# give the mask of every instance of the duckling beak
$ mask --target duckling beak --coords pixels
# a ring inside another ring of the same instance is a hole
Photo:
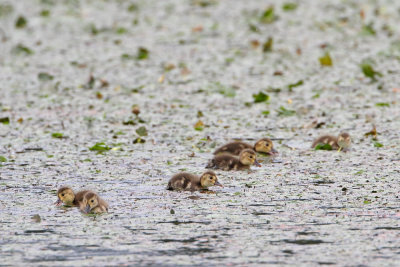
[[[258,166],[256,167],[261,167],[261,165],[256,159],[254,162],[254,165]]]
[[[221,185],[217,180],[214,185],[214,186],[218,186],[223,187],[222,183]]]
[[[60,198],[58,198],[58,200],[53,204],[57,206],[63,205],[62,204],[62,202]]]
[[[90,207],[91,206],[87,205],[86,206],[84,209],[84,213],[86,213],[86,214],[90,212]]]
[[[275,149],[273,147],[272,150],[266,154],[272,155],[276,155],[280,153]]]

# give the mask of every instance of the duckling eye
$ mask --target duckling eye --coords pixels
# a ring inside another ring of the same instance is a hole
[[[66,194],[63,193],[63,194],[60,195],[64,197],[64,195]]]
[[[91,202],[93,203],[94,201],[92,198]]]

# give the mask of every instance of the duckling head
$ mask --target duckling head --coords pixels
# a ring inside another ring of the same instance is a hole
[[[83,199],[83,212],[88,213],[89,213],[99,205],[99,199],[98,195],[92,192],[86,193]]]
[[[207,188],[213,186],[218,186],[223,187],[223,185],[219,183],[217,177],[215,173],[211,171],[206,171],[208,172],[203,173],[201,177],[200,178],[200,183],[203,188]]]
[[[240,162],[244,165],[252,165],[254,164],[259,167],[261,166],[257,160],[256,159],[256,153],[251,149],[245,149],[240,153],[239,158]]]
[[[278,151],[273,148],[273,144],[271,140],[268,138],[263,138],[256,142],[255,147],[254,145],[254,150],[257,152],[268,153],[266,154],[273,155],[278,154]]]
[[[55,203],[56,206],[59,206],[64,203],[65,205],[69,206],[73,206],[74,198],[75,200],[75,195],[72,189],[68,187],[61,187],[58,191],[57,193],[58,199]]]
[[[338,135],[338,140],[337,142],[339,146],[340,147],[345,149],[349,147],[351,143],[351,138],[349,134],[345,132],[344,133],[340,133],[339,137]]]

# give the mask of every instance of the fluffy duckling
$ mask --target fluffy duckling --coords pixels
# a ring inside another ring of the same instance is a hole
[[[239,141],[233,142],[226,144],[223,146],[217,149],[214,153],[216,155],[223,153],[227,153],[235,155],[239,155],[242,150],[247,149],[251,149],[257,152],[265,153],[269,155],[274,155],[278,154],[278,151],[273,148],[273,142],[268,138],[264,138],[257,141],[253,147],[252,145]]]
[[[85,213],[101,213],[108,212],[108,207],[109,207],[106,201],[105,201],[101,198],[95,193],[91,191],[88,191],[83,197],[82,201],[80,203],[80,210]]]
[[[83,199],[84,195],[90,191],[85,190],[77,192],[76,195],[70,187],[61,187],[58,191],[57,193],[58,199],[55,203],[56,206],[59,206],[63,204],[66,206],[79,206],[79,204]]]
[[[255,165],[259,167],[261,166],[256,159],[256,153],[251,149],[243,149],[240,154],[239,157],[227,154],[217,155],[211,160],[210,161],[206,167],[206,168],[217,169],[221,169],[226,171],[231,170],[241,170],[250,169],[250,166],[254,164]]]
[[[182,172],[175,175],[170,179],[166,190],[176,190],[195,191],[200,190],[207,189],[212,186],[217,186],[224,187],[218,181],[217,177],[215,173],[211,171],[205,171],[200,177],[196,175],[185,172]]]
[[[319,144],[329,144],[332,148],[333,150],[337,150],[339,151],[343,149],[348,149],[350,146],[351,142],[351,138],[349,134],[347,133],[340,133],[338,137],[328,135],[322,136],[318,138],[313,142],[312,147],[313,148],[314,148]]]

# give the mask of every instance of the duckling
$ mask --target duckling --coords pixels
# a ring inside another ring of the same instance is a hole
[[[278,151],[273,148],[273,142],[268,138],[262,138],[256,142],[254,146],[251,145],[243,142],[238,141],[229,143],[217,149],[214,153],[214,155],[217,155],[223,153],[228,153],[234,155],[239,155],[242,150],[245,149],[251,149],[257,152],[265,153],[269,155],[274,155],[278,154]]]
[[[216,174],[212,171],[205,171],[200,177],[196,175],[185,172],[182,172],[175,175],[170,179],[166,190],[178,190],[195,191],[200,190],[207,189],[212,186],[217,186],[224,187],[218,181]]]
[[[314,148],[319,144],[328,144],[333,148],[331,149],[340,151],[343,149],[348,149],[350,146],[351,142],[351,138],[349,134],[345,132],[344,133],[340,133],[338,137],[333,136],[329,135],[322,136],[318,138],[313,142],[312,147],[313,148]]]
[[[79,201],[80,203],[83,199],[84,195],[88,192],[90,192],[87,190],[79,191],[76,195],[70,187],[61,187],[58,191],[57,193],[58,199],[54,204],[57,206],[59,206],[63,204],[66,206],[79,206]]]
[[[109,207],[106,201],[105,201],[101,198],[95,193],[91,191],[88,191],[84,196],[81,202],[80,203],[80,210],[85,213],[101,213],[108,212],[108,207]]]
[[[206,167],[206,168],[219,169],[226,170],[224,171],[233,170],[239,170],[250,169],[250,166],[254,164],[255,165],[259,167],[261,166],[256,159],[256,153],[251,149],[243,149],[238,157],[228,154],[216,155],[212,160],[211,159]]]

